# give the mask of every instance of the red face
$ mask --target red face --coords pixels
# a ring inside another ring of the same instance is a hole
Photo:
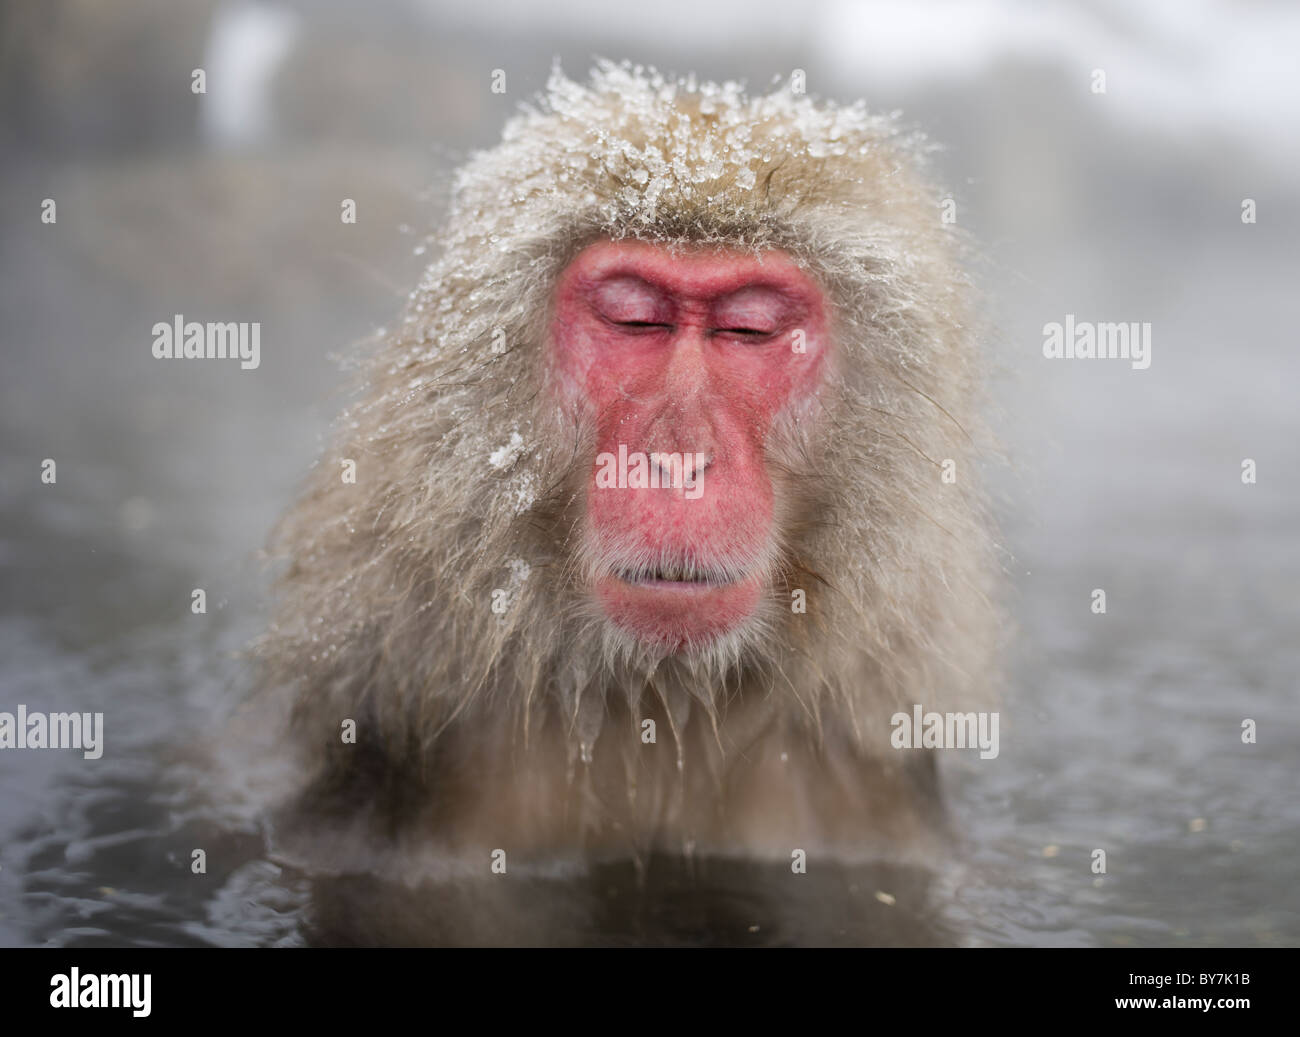
[[[644,242],[602,242],[587,247],[559,277],[551,342],[550,368],[567,403],[594,420],[597,446],[588,488],[583,554],[592,591],[609,621],[641,642],[671,652],[698,647],[739,628],[755,614],[770,586],[778,504],[765,459],[766,440],[778,415],[810,402],[824,380],[828,349],[823,292],[783,253],[769,250],[760,257],[716,250],[674,254]]]

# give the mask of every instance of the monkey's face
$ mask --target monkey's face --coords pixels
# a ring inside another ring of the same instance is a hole
[[[774,423],[812,401],[825,378],[828,346],[826,305],[819,287],[784,254],[772,250],[759,256],[719,251],[671,252],[644,242],[603,242],[586,247],[566,268],[557,284],[549,363],[564,403],[592,423],[596,444],[587,491],[581,550],[584,576],[607,621],[645,645],[670,653],[701,648],[749,623],[772,593],[772,573],[779,553],[781,502],[767,462],[766,444]]]

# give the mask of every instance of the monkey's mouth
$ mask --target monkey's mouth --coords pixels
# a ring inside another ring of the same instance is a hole
[[[615,566],[594,583],[594,592],[610,622],[649,646],[672,653],[700,648],[743,625],[754,613],[762,596],[762,574],[719,567],[665,564],[634,568]]]
[[[703,589],[728,586],[739,581],[743,576],[718,570],[702,569],[685,565],[669,565],[643,569],[618,569],[613,573],[621,582],[634,586],[668,589]]]

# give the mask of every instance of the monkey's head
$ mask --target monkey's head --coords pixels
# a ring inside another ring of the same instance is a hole
[[[861,107],[819,103],[784,88],[752,98],[734,84],[695,83],[604,63],[585,86],[554,73],[546,97],[508,123],[501,145],[474,156],[457,176],[448,224],[433,240],[442,250],[374,358],[363,399],[343,419],[338,447],[280,533],[292,563],[271,652],[313,708],[364,702],[392,737],[426,745],[446,721],[475,700],[521,714],[554,701],[585,739],[613,693],[634,703],[647,688],[719,715],[728,689],[747,688],[823,724],[830,708],[850,737],[861,738],[865,713],[917,701],[953,701],[983,667],[991,617],[985,598],[990,559],[972,461],[977,357],[952,232],[920,170],[920,141]],[[355,483],[340,479],[340,460],[355,460]]]

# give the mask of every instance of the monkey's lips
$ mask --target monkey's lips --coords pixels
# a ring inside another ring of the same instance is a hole
[[[740,626],[756,611],[761,597],[762,581],[760,576],[750,575],[735,577],[716,572],[677,570],[660,570],[649,572],[616,571],[596,582],[596,595],[611,622],[646,643],[673,652],[700,647]]]

